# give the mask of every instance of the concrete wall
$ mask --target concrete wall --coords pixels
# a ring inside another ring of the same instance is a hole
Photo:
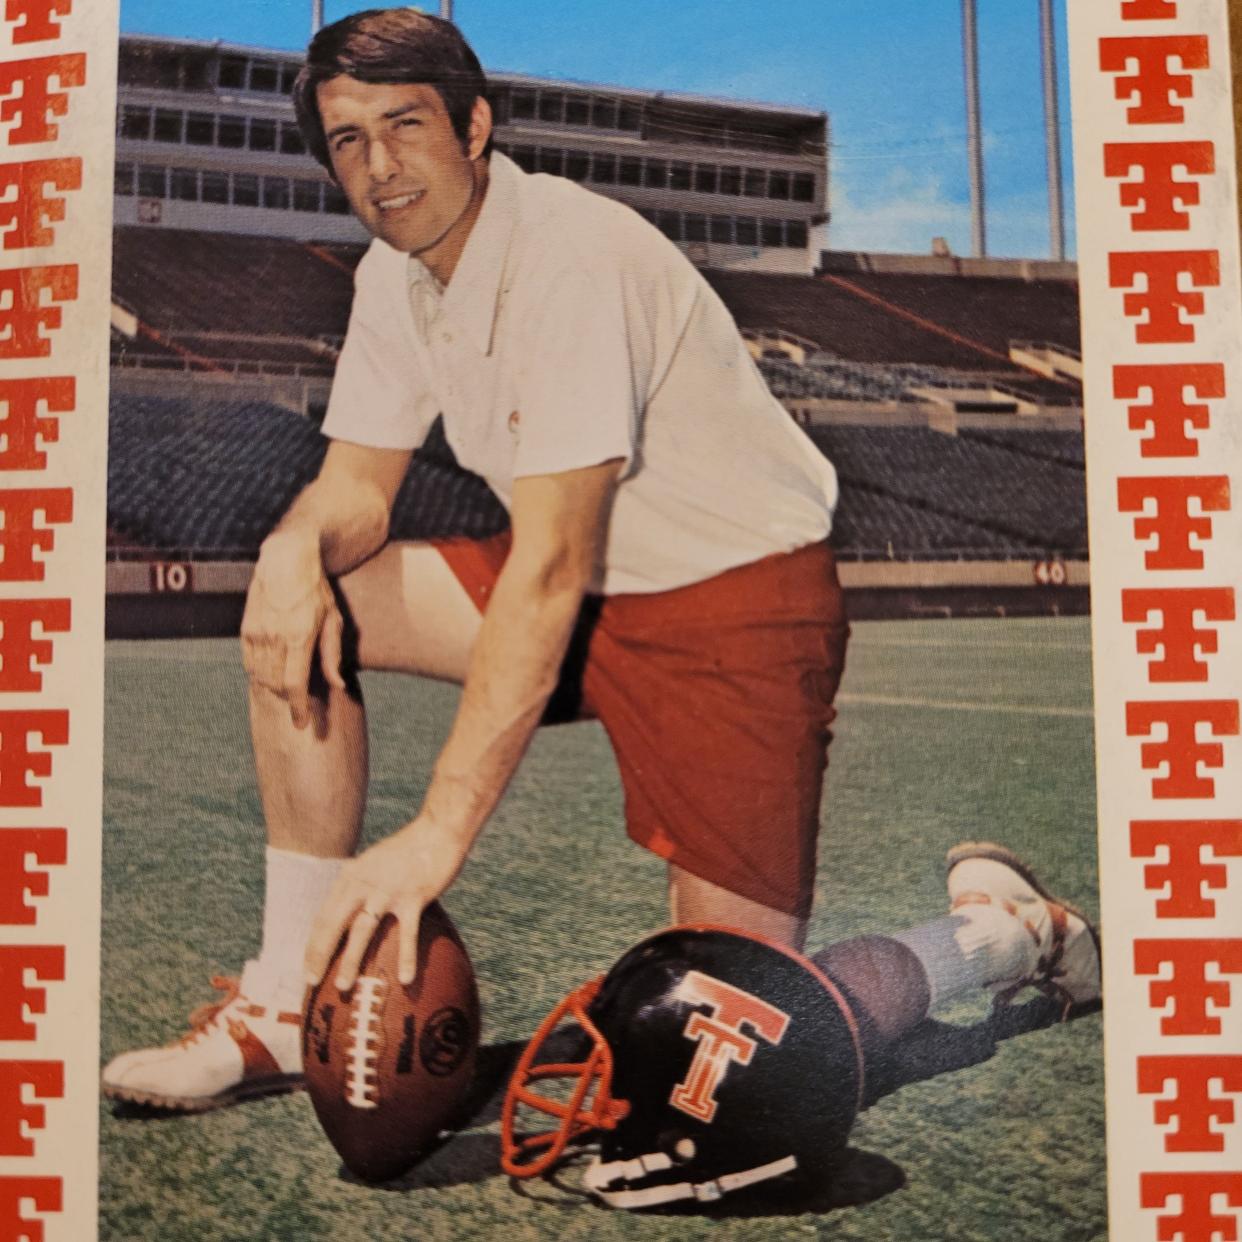
[[[954,256],[894,254],[825,250],[820,253],[819,270],[841,273],[864,272],[923,275],[1014,277],[1027,280],[1061,280],[1076,281],[1078,275],[1076,262],[1029,259],[981,258]]]
[[[353,216],[163,199],[143,199],[125,196],[114,196],[114,224],[193,230],[218,233],[280,237],[304,241],[364,243],[370,239],[364,228]],[[144,213],[158,213],[158,222],[144,217]]]
[[[298,413],[307,414],[316,406],[324,407],[330,390],[331,379],[323,377],[225,375],[217,373],[122,367],[113,367],[109,375],[112,396],[174,397],[192,403],[208,404],[224,401],[230,402],[253,401],[269,402]]]
[[[985,431],[1029,430],[1082,431],[1082,409],[1075,407],[1042,408],[1031,414],[959,412],[947,407],[913,402],[870,402],[808,397],[787,397],[781,399],[784,406],[799,423],[805,426],[831,425],[928,427],[949,434],[965,429]]]
[[[857,620],[943,617],[1077,615],[1089,612],[1086,562],[1044,564],[1045,582],[1038,582],[1036,562],[844,562],[839,567],[850,617]],[[252,567],[248,562],[112,562],[107,565],[106,631],[109,638],[229,637],[237,635]]]

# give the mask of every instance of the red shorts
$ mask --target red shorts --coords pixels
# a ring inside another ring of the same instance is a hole
[[[823,780],[848,632],[833,553],[825,542],[726,571],[700,583],[659,593],[587,597],[546,720],[598,718],[614,747],[624,791],[627,832],[633,840],[698,877],[772,908],[804,918],[811,905]],[[485,540],[451,539],[434,544],[482,612],[508,552],[511,536],[506,532]]]

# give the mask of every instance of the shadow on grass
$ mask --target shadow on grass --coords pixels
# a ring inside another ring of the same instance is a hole
[[[871,1074],[866,1107],[901,1087],[965,1069],[990,1059],[1003,1041],[1061,1024],[1065,1017],[1062,1007],[1045,997],[1038,996],[1024,1003],[995,1006],[983,1020],[967,1026],[959,1026],[928,1018],[887,1049],[879,1064],[868,1068]],[[1069,1015],[1070,1020],[1100,1011],[1099,1002],[1078,1008]]]
[[[904,1086],[968,1068],[992,1058],[1001,1042],[1057,1024],[1063,1016],[1059,1008],[1041,996],[1024,1004],[995,1008],[984,1020],[965,1027],[928,1019],[868,1063],[867,1107]],[[369,1188],[388,1193],[407,1193],[481,1183],[499,1175],[500,1136],[478,1131],[498,1121],[506,1088],[526,1042],[510,1041],[479,1048],[475,1074],[453,1125],[413,1169],[401,1177]],[[906,1186],[904,1169],[883,1155],[851,1147],[844,1149],[830,1176],[805,1186],[787,1178],[732,1194],[722,1202],[709,1205],[679,1204],[652,1210],[652,1214],[671,1216],[691,1214],[716,1219],[819,1214],[873,1203]],[[509,1182],[515,1194],[554,1211],[578,1211],[597,1202],[571,1176],[584,1157],[581,1153],[564,1161],[544,1179]],[[544,1046],[545,1059],[568,1062],[584,1056],[583,1032],[562,1027]],[[121,1121],[184,1118],[186,1114],[115,1101],[112,1114]],[[342,1167],[339,1176],[347,1184],[368,1185]]]
[[[209,1115],[221,1109],[243,1104],[252,1109],[291,1094],[304,1092],[304,1084],[296,1081],[277,1088],[238,1097],[210,1107],[191,1109],[183,1107],[170,1107],[118,1099],[111,1099],[112,1118],[125,1123],[129,1121],[154,1122],[183,1121]]]
[[[1039,996],[1024,1004],[995,1007],[985,1019],[965,1027],[927,1019],[870,1063],[866,1107],[905,1086],[969,1068],[990,1059],[1003,1041],[1059,1024],[1063,1018],[1062,1008]],[[827,1212],[870,1204],[906,1186],[905,1170],[881,1154],[850,1147],[843,1152],[831,1178],[812,1186],[784,1180],[729,1195],[724,1202],[707,1206],[688,1203],[655,1210],[662,1215],[694,1214],[712,1218],[780,1216]],[[497,1121],[507,1084],[524,1046],[519,1040],[481,1048],[474,1082],[461,1111],[471,1129]],[[496,1175],[500,1144],[494,1135],[456,1135],[441,1150],[452,1154],[456,1181],[469,1180],[469,1169],[480,1179]],[[513,1191],[546,1207],[577,1210],[591,1197],[564,1176],[578,1161],[570,1158],[545,1178],[529,1182],[511,1180]],[[544,1048],[547,1060],[568,1061],[582,1057],[581,1032],[562,1028]],[[438,1180],[433,1158],[392,1188],[405,1189],[450,1183]],[[1078,1017],[1099,1009],[1095,1004],[1071,1016]]]
[[[714,1219],[732,1219],[822,1214],[843,1208],[864,1206],[902,1188],[906,1182],[905,1172],[894,1162],[879,1154],[848,1147],[839,1156],[831,1176],[813,1185],[786,1178],[731,1193],[726,1200],[708,1205],[686,1202],[645,1210],[642,1215],[672,1217],[691,1215]],[[509,1180],[514,1193],[545,1208],[579,1211],[586,1206],[606,1211],[592,1196],[565,1175],[583,1161],[570,1157],[557,1166],[547,1177],[529,1181]]]
[[[421,1159],[415,1167],[400,1177],[381,1183],[367,1183],[342,1166],[339,1175],[343,1182],[389,1193],[403,1193],[480,1183],[496,1176],[499,1170],[500,1140],[496,1134],[449,1133]]]

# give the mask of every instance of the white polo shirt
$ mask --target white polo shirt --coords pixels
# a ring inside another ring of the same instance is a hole
[[[420,446],[438,412],[459,462],[483,477],[508,508],[514,478],[568,471],[620,457],[626,462],[592,589],[606,593],[659,591],[697,582],[730,568],[825,538],[838,492],[834,469],[768,391],[725,306],[685,256],[633,210],[559,177],[526,174],[499,152],[491,156],[487,195],[451,280],[443,291],[420,261],[375,239],[356,270],[354,302],[323,428],[333,438],[369,446],[406,449]]]

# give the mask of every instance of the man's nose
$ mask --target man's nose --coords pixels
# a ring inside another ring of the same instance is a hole
[[[372,141],[369,145],[368,156],[368,169],[371,179],[376,182],[384,182],[392,179],[397,173],[400,167],[386,141],[381,138]]]

